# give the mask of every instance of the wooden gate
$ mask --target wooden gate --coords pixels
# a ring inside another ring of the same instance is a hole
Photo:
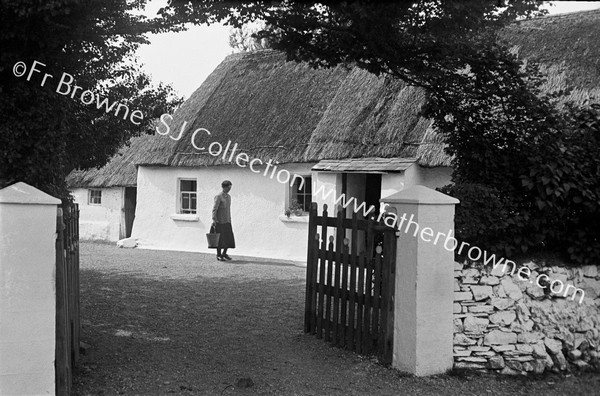
[[[383,364],[392,364],[393,332],[393,304],[396,256],[396,244],[395,229],[378,223],[372,219],[358,219],[354,212],[351,219],[345,218],[344,210],[339,206],[336,218],[328,217],[327,205],[323,205],[323,216],[317,216],[317,204],[313,203],[310,209],[308,242],[305,312],[304,332],[313,334],[335,345],[349,349],[361,354],[376,354]]]
[[[79,358],[79,341],[80,327],[79,304],[79,209],[77,204],[67,203],[59,207],[57,217],[56,262],[56,334],[55,367],[56,395],[67,395],[71,393],[72,377],[72,371]]]

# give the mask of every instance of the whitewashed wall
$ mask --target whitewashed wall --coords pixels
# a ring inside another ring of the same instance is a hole
[[[75,202],[79,204],[80,214],[80,240],[99,240],[115,242],[120,239],[120,225],[123,214],[122,213],[124,193],[124,188],[120,187],[114,188],[102,188],[102,197],[100,205],[90,205],[88,202],[88,188],[78,188],[73,190],[72,193],[75,198]]]
[[[399,173],[391,173],[382,175],[381,196],[383,198],[387,197],[396,193],[404,189],[406,185],[411,185],[410,182],[407,182],[405,172]]]
[[[452,167],[445,167],[427,168],[416,165],[413,165],[410,169],[411,171],[414,167],[414,173],[410,183],[413,185],[423,185],[432,189],[445,186],[450,183],[452,174]]]
[[[136,214],[132,235],[137,241],[140,248],[192,251],[215,253],[215,249],[208,249],[205,235],[209,230],[212,220],[212,209],[215,195],[221,191],[221,182],[225,179],[230,180],[233,184],[230,194],[232,198],[232,224],[236,241],[236,249],[229,252],[233,256],[250,256],[276,258],[288,260],[305,261],[306,255],[308,222],[306,215],[302,222],[288,222],[283,215],[286,205],[286,191],[290,186],[243,168],[231,166],[201,168],[172,168],[140,166],[138,172],[138,190]],[[190,215],[176,215],[178,178],[196,178],[198,183],[198,199],[197,221]],[[303,174],[310,174],[310,168],[315,164],[285,164],[284,168],[292,173]]]
[[[335,201],[341,193],[342,187],[341,174],[325,172],[314,172],[312,176],[313,186],[312,185],[313,202],[316,202],[318,206],[318,213],[321,214],[323,208],[323,204],[327,204],[330,212],[335,206]],[[320,193],[317,194],[320,188],[323,188]],[[333,192],[328,196],[327,195],[329,191]],[[323,197],[329,197],[326,199]]]
[[[18,183],[0,190],[0,391],[0,395],[30,395],[55,394],[55,331],[56,305],[55,282],[55,251],[57,208],[60,201],[24,183]]]

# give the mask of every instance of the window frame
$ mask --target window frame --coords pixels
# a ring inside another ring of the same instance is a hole
[[[177,181],[177,214],[190,215],[196,215],[198,208],[198,184],[196,178],[178,178]],[[182,183],[183,181],[195,182],[195,190],[182,190]],[[188,195],[188,202],[189,204],[188,209],[184,209],[184,194]],[[194,203],[194,205],[191,204]]]
[[[292,206],[292,200],[296,199],[302,206],[303,214],[309,214],[310,206],[313,201],[312,190],[312,173],[307,175],[297,175],[303,177],[304,181],[303,192],[300,193],[304,198],[301,204],[299,199],[297,199],[299,191],[297,189],[297,178],[293,184],[289,186],[288,200],[286,209]],[[306,200],[307,196],[309,199],[307,204]],[[310,191],[306,192],[307,188]]]
[[[88,205],[91,205],[98,206],[102,205],[102,189],[94,189],[90,188],[89,190],[88,188]],[[95,193],[99,193],[97,195],[93,194]],[[96,201],[97,198],[97,203]]]

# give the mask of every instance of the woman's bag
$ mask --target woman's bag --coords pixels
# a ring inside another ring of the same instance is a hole
[[[220,233],[217,233],[215,227],[215,223],[213,223],[210,228],[210,232],[206,234],[207,241],[208,243],[208,248],[218,248],[220,236]]]

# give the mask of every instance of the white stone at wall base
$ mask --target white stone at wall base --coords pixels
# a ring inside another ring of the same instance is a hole
[[[117,241],[116,245],[119,247],[124,248],[135,248],[137,245],[137,243],[136,239],[129,237],[131,238],[120,239],[122,240]]]

